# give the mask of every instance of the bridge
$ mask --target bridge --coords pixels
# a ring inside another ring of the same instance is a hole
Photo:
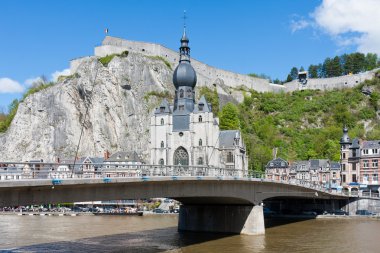
[[[252,235],[265,233],[263,210],[263,200],[279,197],[289,197],[303,199],[317,199],[336,200],[349,199],[345,195],[327,192],[321,188],[314,188],[282,182],[276,182],[264,179],[260,174],[245,174],[240,171],[210,167],[198,166],[172,166],[111,164],[91,164],[94,169],[85,169],[89,164],[20,163],[19,163],[0,163],[0,173],[21,170],[25,173],[17,180],[10,178],[0,181],[0,206],[10,206],[103,200],[128,199],[139,199],[165,197],[181,201],[178,229],[188,231],[200,231],[247,234]]]

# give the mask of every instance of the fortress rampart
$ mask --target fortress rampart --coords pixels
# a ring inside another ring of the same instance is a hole
[[[279,85],[271,83],[266,79],[257,78],[242,74],[235,73],[230,71],[222,70],[208,65],[192,58],[192,65],[197,73],[198,82],[196,83],[200,86],[207,86],[211,87],[214,83],[220,86],[226,86],[232,88],[246,87],[260,92],[289,92],[297,90],[310,89],[328,90],[353,87],[367,79],[371,79],[374,75],[374,71],[370,71],[353,75],[348,75],[339,77],[314,79],[308,79],[305,86],[296,80],[283,85]],[[119,54],[125,51],[135,52],[150,56],[161,56],[169,62],[173,68],[177,65],[179,58],[178,52],[157,44],[145,42],[132,41],[114,37],[106,36],[101,45],[94,48],[95,56],[102,57],[112,54]],[[71,61],[71,72],[74,73],[82,61],[89,57],[83,57]]]

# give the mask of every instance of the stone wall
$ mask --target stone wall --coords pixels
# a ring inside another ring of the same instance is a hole
[[[267,79],[256,78],[241,74],[215,68],[194,59],[192,59],[191,62],[197,74],[198,79],[197,84],[199,86],[210,86],[217,84],[221,84],[231,88],[236,89],[243,87],[261,92],[279,92],[285,90],[285,86],[270,83]],[[172,50],[160,45],[152,43],[131,41],[113,37],[106,36],[101,45],[95,48],[95,56],[102,57],[112,54],[118,54],[127,50],[133,52],[137,52],[149,56],[160,56],[167,60],[171,65],[173,69],[177,66],[179,58],[178,52]],[[75,73],[77,65],[82,59],[76,59],[71,62],[71,71]]]
[[[308,79],[307,84],[303,85],[297,80],[280,85],[271,83],[266,79],[256,78],[246,75],[220,69],[213,67],[192,58],[192,65],[197,73],[198,80],[197,85],[211,87],[214,85],[223,86],[227,88],[226,92],[232,94],[234,90],[242,88],[251,89],[261,92],[291,92],[297,90],[311,89],[314,90],[328,90],[354,87],[365,80],[372,78],[376,70],[366,72],[353,75],[348,75],[339,77]],[[143,54],[149,56],[160,56],[170,63],[173,69],[177,66],[179,58],[178,52],[157,44],[145,42],[132,41],[114,37],[106,36],[101,45],[94,48],[94,52],[96,57],[103,57],[112,54],[119,54],[126,50]],[[74,73],[82,61],[89,57],[83,57],[71,61],[71,72]]]

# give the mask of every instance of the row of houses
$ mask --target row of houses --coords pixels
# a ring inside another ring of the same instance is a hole
[[[43,160],[31,160],[24,163],[6,164],[0,164],[0,180],[17,180],[34,178],[39,179],[51,178],[53,179],[76,178],[110,177],[117,176],[133,176],[138,172],[133,170],[134,166],[140,165],[144,163],[139,155],[134,151],[130,152],[119,151],[111,155],[106,151],[103,157],[83,157],[75,160],[73,159],[57,159],[57,163],[44,163]],[[126,170],[122,170],[128,167],[132,169]]]
[[[266,164],[265,175],[266,179],[285,182],[295,184],[302,185],[308,187],[319,187],[327,189],[331,189],[339,191],[341,190],[340,163],[338,162],[332,162],[326,159],[312,159],[305,161],[299,161],[289,164],[289,162],[281,158],[277,158],[268,162],[267,166]]]
[[[332,189],[341,190],[353,193],[360,192],[379,193],[380,185],[379,177],[380,171],[380,140],[361,140],[357,138],[351,140],[349,136],[347,127],[343,127],[343,135],[340,141],[340,162],[334,162],[324,159],[313,159],[306,161],[298,161],[290,164],[283,159],[278,158],[271,161],[266,165],[265,175],[267,179],[278,181],[284,181],[309,186],[319,186],[328,189]]]

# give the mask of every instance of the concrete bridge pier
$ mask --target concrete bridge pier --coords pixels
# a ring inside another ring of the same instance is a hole
[[[208,232],[231,233],[251,235],[256,235],[265,234],[265,227],[264,222],[263,207],[259,205],[254,206],[250,205],[182,205],[180,208],[178,227],[178,231],[193,231]]]

